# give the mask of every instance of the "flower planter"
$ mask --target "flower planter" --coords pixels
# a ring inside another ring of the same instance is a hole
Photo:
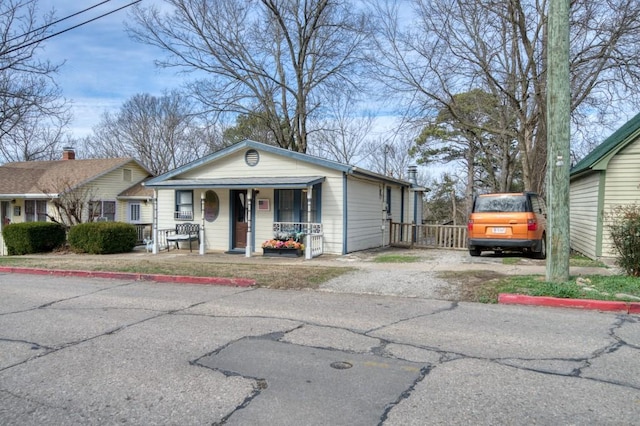
[[[292,248],[263,248],[263,256],[272,257],[291,257],[293,258],[302,256],[304,250]]]

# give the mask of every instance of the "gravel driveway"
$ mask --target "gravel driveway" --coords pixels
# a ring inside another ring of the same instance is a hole
[[[327,260],[320,257],[313,261],[353,266],[358,269],[324,283],[320,288],[321,291],[346,293],[357,293],[448,300],[459,300],[459,287],[454,279],[442,277],[456,272],[460,275],[467,275],[471,278],[480,277],[485,280],[506,275],[544,275],[546,270],[546,261],[519,257],[517,264],[505,264],[504,259],[510,255],[496,256],[488,254],[478,257],[471,257],[467,251],[430,249],[420,250],[387,248],[387,249],[365,251]],[[418,261],[403,263],[380,263],[373,260],[383,254],[393,254],[419,257]],[[615,268],[571,267],[571,275],[592,274],[610,275],[618,272]]]

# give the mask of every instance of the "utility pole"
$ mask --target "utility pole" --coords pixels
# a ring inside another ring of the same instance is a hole
[[[569,182],[570,152],[570,95],[569,54],[569,18],[570,0],[550,0],[548,16],[547,79],[547,179],[546,183],[548,200],[546,281],[551,282],[565,282],[569,280],[569,255],[570,251],[569,228]]]

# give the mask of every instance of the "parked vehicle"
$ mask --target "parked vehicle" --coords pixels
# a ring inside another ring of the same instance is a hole
[[[468,248],[471,256],[480,256],[483,251],[494,251],[497,255],[503,251],[520,251],[530,254],[534,257],[540,259],[546,258],[546,207],[543,199],[533,192],[523,192],[519,193],[493,193],[480,195],[475,197],[468,224]]]

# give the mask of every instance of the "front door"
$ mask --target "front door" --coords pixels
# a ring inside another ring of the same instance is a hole
[[[233,235],[232,236],[233,248],[236,249],[246,248],[246,239],[248,228],[248,219],[247,192],[243,190],[232,190],[233,209],[232,214],[233,220],[232,231]]]

